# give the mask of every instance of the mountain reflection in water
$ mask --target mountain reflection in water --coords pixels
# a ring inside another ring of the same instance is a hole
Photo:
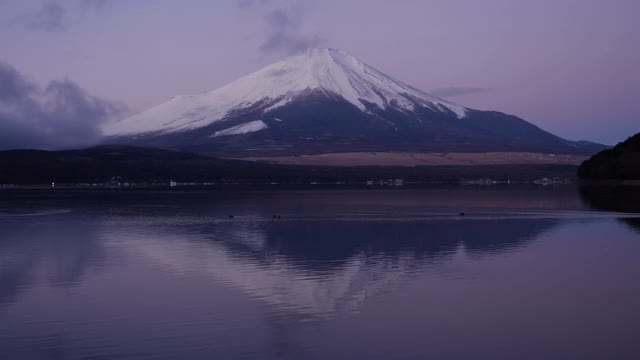
[[[558,221],[551,219],[534,220],[468,220],[463,223],[447,221],[407,222],[337,222],[333,220],[323,220],[318,222],[296,221],[247,222],[229,221],[216,224],[194,224],[170,226],[140,222],[122,227],[113,235],[127,243],[127,249],[177,273],[199,272],[268,302],[315,315],[331,315],[338,311],[353,311],[368,297],[385,290],[403,278],[450,260],[457,254],[464,253],[470,258],[512,251],[532,240],[540,233],[554,226]]]
[[[535,188],[447,188],[419,191],[322,191],[175,193],[92,193],[88,192],[0,193],[0,358],[58,359],[95,358],[238,358],[261,359],[298,358],[463,358],[484,351],[489,358],[535,359],[552,354],[578,354],[590,360],[608,354],[620,359],[632,359],[636,351],[634,319],[640,320],[640,287],[630,280],[640,273],[635,256],[640,250],[637,234],[620,225],[614,207],[594,212],[595,201],[572,188],[543,189]],[[535,339],[537,352],[527,352],[522,338]],[[489,346],[497,338],[503,339],[500,352]],[[625,224],[635,224],[637,217],[625,213]]]

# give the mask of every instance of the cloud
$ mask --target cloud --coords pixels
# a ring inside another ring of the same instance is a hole
[[[100,124],[124,114],[124,106],[91,95],[70,80],[54,80],[43,88],[30,82],[9,64],[0,62],[0,149],[23,148],[39,148],[43,149],[79,147],[96,144],[101,138]]]
[[[52,32],[65,30],[67,27],[67,12],[65,7],[55,2],[48,2],[43,4],[41,8],[35,12],[19,16],[14,18],[14,22],[22,25],[26,28],[32,30],[36,30]]]
[[[18,71],[6,64],[0,62],[0,101],[12,101],[24,98],[34,91],[35,87],[19,74]]]
[[[311,48],[323,46],[325,42],[319,35],[306,35],[302,33],[302,28],[308,12],[309,3],[300,1],[290,1],[285,3],[272,0],[238,0],[238,5],[241,9],[256,8],[263,13],[262,17],[262,21],[265,28],[265,40],[258,46],[258,51],[263,54],[280,54],[289,55],[299,53]]]
[[[17,16],[13,19],[13,23],[18,24],[29,30],[53,32],[65,31],[74,23],[84,20],[84,15],[89,11],[99,13],[110,8],[110,5],[118,0],[76,0],[74,1],[65,1],[64,4],[59,1],[50,1],[43,3],[40,8],[32,12]],[[72,16],[75,12],[79,12],[79,16]],[[70,20],[75,18],[75,21]]]
[[[448,87],[444,88],[436,89],[431,91],[431,94],[438,97],[445,98],[453,97],[471,94],[484,92],[488,91],[488,89],[476,87]]]

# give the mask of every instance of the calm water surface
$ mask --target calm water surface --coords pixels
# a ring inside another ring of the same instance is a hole
[[[640,359],[640,219],[633,214],[615,212],[574,188],[448,188],[426,190],[376,191],[335,191],[103,192],[0,192],[0,359],[548,359]]]

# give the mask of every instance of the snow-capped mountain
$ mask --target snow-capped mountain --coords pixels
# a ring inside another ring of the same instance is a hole
[[[518,118],[495,112],[477,111],[437,98],[384,74],[344,51],[329,49],[311,49],[302,54],[289,57],[213,91],[198,95],[178,96],[165,103],[107,127],[104,131],[110,142],[120,142],[169,147],[222,154],[291,154],[348,151],[507,151],[592,152],[589,145],[567,141],[546,132]]]

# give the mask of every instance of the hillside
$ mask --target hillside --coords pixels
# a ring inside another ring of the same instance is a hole
[[[604,180],[640,180],[640,133],[639,133],[610,149],[602,151],[582,163],[578,170],[579,177],[583,179]]]

